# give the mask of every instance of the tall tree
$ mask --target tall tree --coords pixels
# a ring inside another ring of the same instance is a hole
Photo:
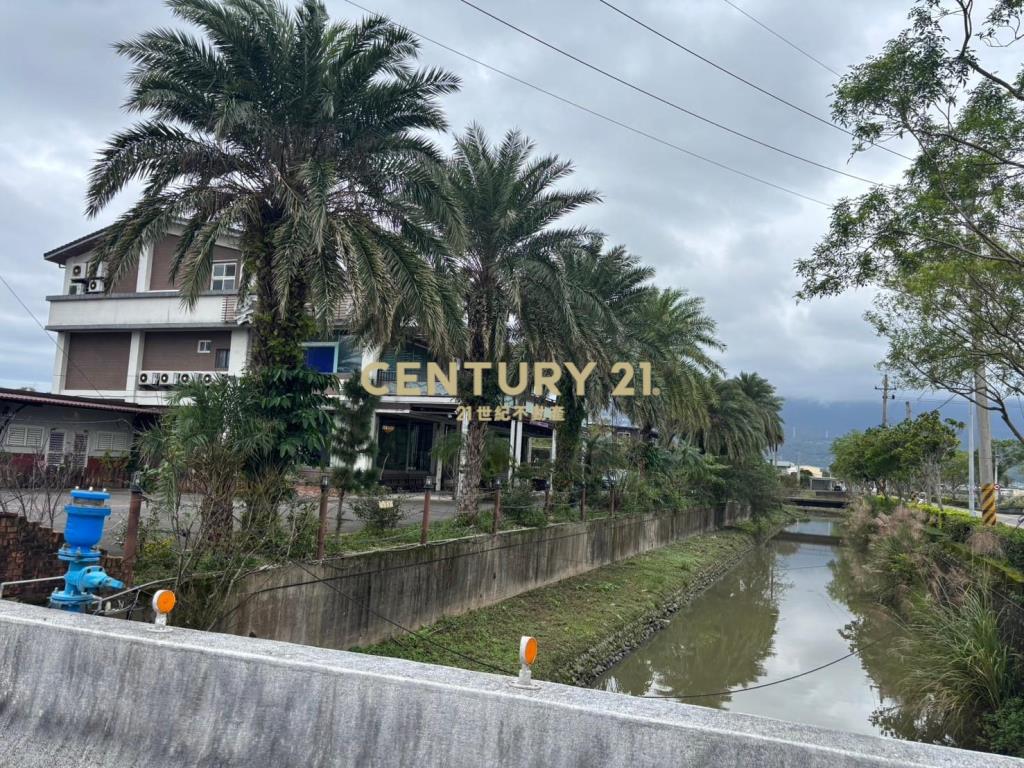
[[[916,143],[918,152],[899,185],[880,186],[856,198],[842,200],[834,206],[830,229],[811,257],[798,262],[803,298],[826,296],[869,284],[883,288],[868,320],[891,342],[886,364],[906,386],[949,390],[994,409],[1024,442],[1024,432],[1008,406],[1024,394],[1024,351],[1020,344],[1024,298],[1024,257],[1020,247],[1024,217],[1024,67],[1001,76],[989,51],[1018,45],[1024,8],[1018,0],[995,0],[984,19],[971,0],[919,0],[912,6],[910,27],[886,44],[882,52],[856,67],[839,81],[833,108],[835,118],[854,133],[856,152],[871,144],[903,139]],[[974,374],[987,370],[985,400]]]
[[[455,149],[445,170],[451,194],[460,207],[464,229],[447,231],[448,255],[437,263],[438,278],[458,286],[464,306],[465,342],[458,355],[466,362],[506,362],[511,340],[525,307],[534,301],[549,301],[560,326],[571,340],[580,337],[573,311],[575,286],[566,279],[565,254],[575,249],[587,231],[580,227],[559,227],[559,220],[583,206],[599,200],[597,193],[586,189],[564,190],[555,187],[572,173],[572,164],[555,156],[534,156],[534,145],[518,131],[509,131],[500,143],[491,145],[481,127],[472,124],[455,142]],[[461,514],[474,518],[477,514],[481,471],[487,432],[487,422],[471,420],[463,447],[463,475],[458,507]],[[481,395],[472,395],[472,378],[465,374],[458,388],[466,406],[496,405],[500,398],[496,375],[485,376]]]
[[[308,308],[324,325],[334,320],[345,299],[363,317],[378,316],[383,327],[399,303],[429,333],[441,339],[446,326],[439,285],[424,256],[440,247],[427,222],[440,218],[455,230],[454,214],[430,169],[442,159],[422,132],[444,130],[447,124],[437,98],[457,90],[458,78],[442,69],[414,67],[419,43],[409,32],[376,15],[357,23],[332,23],[320,0],[303,0],[294,13],[273,0],[167,0],[175,17],[199,30],[198,36],[170,27],[152,30],[115,47],[133,63],[127,109],[149,117],[112,137],[90,174],[87,213],[96,216],[127,183],[138,178],[145,184],[137,202],[111,226],[99,251],[114,284],[136,264],[141,252],[179,221],[185,228],[173,258],[172,273],[181,277],[183,301],[190,306],[209,286],[215,242],[229,231],[239,233],[243,260],[240,293],[255,295],[251,363],[256,367],[299,364]]]

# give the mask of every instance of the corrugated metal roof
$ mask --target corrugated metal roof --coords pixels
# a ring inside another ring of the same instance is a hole
[[[50,405],[64,407],[75,407],[87,409],[157,415],[163,411],[163,407],[155,406],[146,406],[121,400],[111,399],[88,398],[48,393],[41,393],[27,390],[4,388],[0,387],[0,401],[13,401],[31,404]]]

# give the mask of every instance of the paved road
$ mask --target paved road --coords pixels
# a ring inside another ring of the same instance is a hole
[[[100,546],[112,554],[121,554],[123,550],[120,539],[126,526],[128,514],[130,493],[126,490],[112,490],[109,504],[112,512],[106,523]],[[401,498],[406,515],[401,524],[406,525],[417,524],[422,520],[423,494],[401,494]],[[455,516],[455,505],[449,495],[431,496],[431,521],[442,520]],[[24,499],[25,506],[35,510],[27,515],[31,519],[50,526],[50,517],[43,512],[44,502],[41,494],[35,498],[28,497]],[[343,512],[341,531],[352,532],[362,529],[363,525],[353,514],[350,504],[346,499]],[[70,500],[66,493],[56,505],[57,509],[53,518],[53,528],[62,531],[67,520],[62,506]],[[332,497],[329,504],[329,531],[335,531],[337,511],[337,499]],[[149,522],[156,513],[156,505],[143,501],[142,520]],[[158,528],[172,529],[170,514],[162,513],[157,515],[156,523]],[[10,499],[10,492],[0,489],[0,498]],[[309,499],[315,506],[316,500],[315,496]],[[21,506],[8,504],[12,510]]]

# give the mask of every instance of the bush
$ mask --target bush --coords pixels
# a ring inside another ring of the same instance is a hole
[[[969,545],[973,532],[979,529],[987,529],[997,536],[1003,555],[999,558],[1016,570],[1024,572],[1024,530],[1002,525],[997,525],[990,528],[984,525],[980,519],[958,511],[942,510],[932,505],[912,505],[916,509],[926,513],[929,523],[937,527],[954,543]]]
[[[982,738],[987,748],[993,752],[1001,754],[1019,757],[1024,757],[1024,698],[1015,697],[1002,705],[996,712],[985,715],[982,721]]]
[[[368,529],[375,531],[382,531],[396,528],[399,522],[404,516],[401,500],[391,496],[382,488],[376,488],[354,500],[352,506],[355,516],[362,521]]]
[[[1021,660],[1017,652],[1006,642],[1002,628],[1004,617],[992,604],[991,595],[981,589],[971,589],[943,603],[923,596],[914,601],[906,626],[907,632],[896,640],[894,648],[905,665],[897,687],[902,697],[905,711],[919,722],[935,724],[937,731],[950,735],[958,745],[971,747],[979,740],[977,721],[986,722],[985,715],[997,718],[1010,702],[1017,669]],[[1024,726],[1019,708],[1004,712],[1002,719]]]
[[[529,481],[522,481],[515,484],[502,494],[502,514],[504,518],[522,526],[535,527],[546,525],[547,521],[546,515],[537,501]]]
[[[776,469],[766,461],[758,458],[748,462],[728,465],[722,472],[723,485],[719,502],[723,503],[733,500],[750,507],[752,516],[757,517],[781,506],[782,502],[782,489]]]

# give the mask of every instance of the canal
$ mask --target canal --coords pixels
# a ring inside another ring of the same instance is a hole
[[[595,685],[600,688],[640,696],[679,697],[688,703],[863,733],[892,735],[893,703],[884,693],[897,671],[895,658],[885,649],[895,627],[866,600],[858,600],[850,585],[849,573],[857,566],[850,551],[836,545],[799,541],[775,540],[753,551],[725,577],[671,619],[663,629],[604,674]],[[795,533],[833,535],[832,519],[814,518],[786,529]],[[777,685],[770,684],[831,662],[853,652],[851,656],[810,674]]]

